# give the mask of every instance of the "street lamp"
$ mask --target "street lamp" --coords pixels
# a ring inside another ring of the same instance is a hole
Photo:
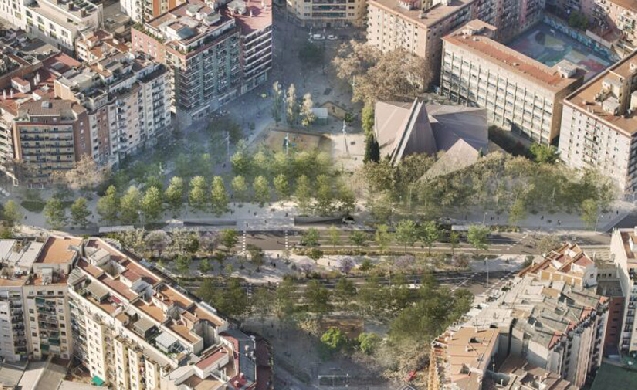
[[[486,286],[488,290],[489,284],[489,272],[488,263],[488,259],[485,255],[484,263],[486,267]]]

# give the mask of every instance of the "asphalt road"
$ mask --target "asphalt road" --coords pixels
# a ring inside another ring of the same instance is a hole
[[[488,253],[507,254],[540,254],[535,244],[544,234],[518,233],[498,233],[490,235]],[[285,250],[286,234],[282,231],[270,231],[268,232],[247,232],[246,237],[246,245],[254,245],[264,250]],[[607,248],[610,243],[610,235],[606,233],[579,235],[575,232],[561,235],[561,241],[574,241],[585,248]],[[289,230],[287,240],[289,249],[301,244],[302,231]],[[349,241],[350,230],[342,230],[340,236],[341,248],[350,248],[354,247]],[[319,245],[331,248],[326,232],[320,232]],[[450,244],[436,243],[433,247],[433,251],[447,251],[451,250]],[[469,252],[474,250],[472,246],[466,242],[461,242],[457,248],[458,251]],[[366,245],[375,246],[371,235]],[[402,246],[392,246],[392,250],[401,251]],[[421,248],[422,251],[428,248]]]

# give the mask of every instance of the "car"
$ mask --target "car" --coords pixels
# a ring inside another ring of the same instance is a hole
[[[338,37],[335,35],[330,34],[330,35],[327,36],[327,39],[330,40],[338,40]]]
[[[312,37],[312,39],[319,41],[321,40],[325,40],[325,37],[321,34],[314,34]]]

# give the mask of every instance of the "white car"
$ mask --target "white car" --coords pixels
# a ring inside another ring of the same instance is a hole
[[[321,34],[314,34],[312,37],[313,40],[322,41],[320,40],[325,40],[325,37]]]
[[[330,35],[327,36],[327,39],[330,40],[338,40],[338,37],[335,35],[330,34]]]

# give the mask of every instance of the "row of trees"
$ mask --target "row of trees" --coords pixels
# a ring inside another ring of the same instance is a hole
[[[393,166],[387,161],[366,164],[362,172],[372,195],[369,200],[373,212],[379,220],[386,220],[396,208],[402,208],[402,212],[417,213],[432,218],[460,210],[474,208],[508,214],[510,224],[514,224],[525,218],[527,213],[564,211],[569,212],[579,211],[585,215],[584,219],[588,224],[595,219],[600,210],[607,209],[616,195],[615,188],[609,178],[601,176],[597,171],[587,170],[580,172],[547,162],[534,162],[522,157],[514,157],[501,153],[492,153],[467,168],[444,175],[425,175],[435,160],[431,157],[419,156],[408,157],[399,165]]]
[[[290,85],[284,94],[282,87],[278,81],[273,84],[273,96],[272,117],[277,123],[281,122],[284,116],[289,127],[295,127],[300,123],[303,127],[307,127],[315,122],[316,116],[313,111],[314,104],[310,93],[304,94],[301,103],[298,99],[296,89],[294,84]]]

